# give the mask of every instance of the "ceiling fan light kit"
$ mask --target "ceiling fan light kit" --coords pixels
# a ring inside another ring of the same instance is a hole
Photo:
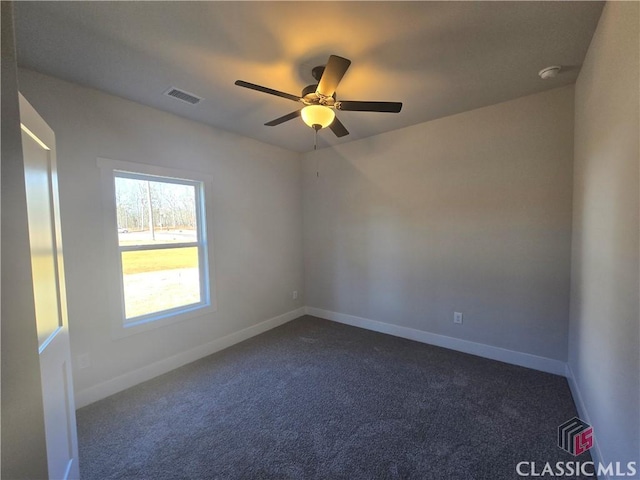
[[[321,105],[310,105],[304,107],[301,111],[301,116],[304,122],[310,127],[315,129],[316,125],[320,127],[317,129],[325,128],[331,125],[335,118],[335,113],[331,108]]]
[[[265,126],[275,126],[301,116],[305,124],[317,131],[328,126],[337,137],[342,137],[350,133],[336,116],[335,110],[350,111],[399,113],[403,104],[399,102],[337,101],[335,93],[337,87],[352,62],[342,57],[331,55],[326,65],[313,67],[312,74],[319,84],[309,85],[304,88],[301,96],[294,95],[240,80],[235,81],[235,85],[302,103],[304,107],[300,110],[295,111],[266,123]]]

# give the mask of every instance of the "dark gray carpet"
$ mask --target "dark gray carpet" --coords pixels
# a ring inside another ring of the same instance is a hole
[[[78,419],[81,479],[466,479],[516,479],[515,465],[520,461],[534,461],[542,468],[545,462],[591,460],[587,453],[575,458],[556,447],[557,426],[577,414],[566,380],[560,377],[306,316],[235,346],[79,410]]]

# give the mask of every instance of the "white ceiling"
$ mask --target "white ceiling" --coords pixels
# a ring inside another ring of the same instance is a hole
[[[82,84],[233,132],[299,152],[313,149],[313,132],[299,118],[272,128],[262,124],[299,108],[298,103],[235,86],[233,81],[240,79],[297,95],[305,85],[312,84],[311,67],[325,63],[330,53],[349,58],[353,63],[337,89],[338,100],[403,101],[402,113],[337,112],[351,134],[338,140],[329,129],[319,132],[319,147],[346,142],[575,82],[604,3],[600,2],[242,2],[15,2],[19,65]],[[205,98],[194,107],[162,95],[171,85]],[[557,79],[542,81],[536,73],[548,65],[564,65]]]

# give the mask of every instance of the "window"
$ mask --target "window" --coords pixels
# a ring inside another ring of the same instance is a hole
[[[99,159],[99,165],[108,167],[111,219],[108,223],[114,232],[106,237],[114,239],[119,281],[119,293],[122,309],[121,328],[135,328],[146,324],[179,320],[212,307],[212,291],[209,279],[209,246],[207,241],[205,187],[206,181],[197,174],[187,174],[161,168]]]

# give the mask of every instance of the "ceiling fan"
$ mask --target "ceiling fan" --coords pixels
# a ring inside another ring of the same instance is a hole
[[[312,69],[313,78],[319,83],[306,86],[302,91],[301,97],[240,80],[235,81],[235,85],[281,97],[304,104],[304,106],[300,109],[266,123],[265,126],[275,126],[301,116],[304,122],[316,131],[328,126],[337,137],[347,136],[349,132],[336,116],[334,110],[349,111],[380,112],[399,113],[402,107],[402,102],[356,101],[342,101],[336,99],[335,91],[350,65],[352,61],[339,56],[331,55],[326,66],[317,66]]]

